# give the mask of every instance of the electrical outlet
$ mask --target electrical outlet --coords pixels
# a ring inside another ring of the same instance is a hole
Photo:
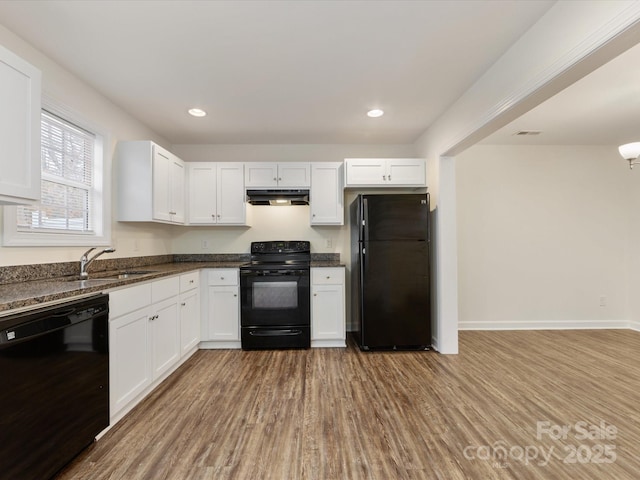
[[[606,306],[607,304],[607,297],[603,295],[599,297],[600,305],[602,307]]]
[[[331,248],[332,246],[332,238],[331,240],[330,238],[325,240],[325,248]]]
[[[202,250],[207,250],[210,246],[209,240],[202,240],[201,242],[201,246]]]

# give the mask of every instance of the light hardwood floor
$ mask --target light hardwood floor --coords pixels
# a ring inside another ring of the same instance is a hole
[[[589,331],[460,332],[460,355],[446,356],[431,352],[360,352],[356,348],[297,351],[199,351],[148,398],[58,476],[57,480],[86,479],[280,479],[447,479],[640,479],[640,333],[626,330]],[[563,438],[551,438],[560,426],[570,426]],[[583,438],[584,429],[595,435],[609,438]]]

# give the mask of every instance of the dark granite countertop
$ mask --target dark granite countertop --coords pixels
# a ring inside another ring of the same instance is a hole
[[[2,316],[40,305],[63,301],[68,299],[95,294],[128,285],[205,268],[237,268],[249,262],[248,254],[193,254],[180,254],[151,257],[134,257],[126,259],[115,259],[96,261],[95,269],[90,269],[89,280],[80,280],[77,276],[77,262],[42,265],[32,265],[0,268],[0,321]],[[313,254],[311,267],[344,267],[339,262],[339,254]],[[150,272],[123,279],[99,279],[124,270],[147,271]]]
[[[97,278],[110,275],[111,271],[102,271],[98,274],[90,275],[89,280],[81,280],[74,275],[38,280],[4,284],[0,286],[0,316],[14,310],[37,306],[44,303],[55,302],[80,296],[99,293],[115,288],[155,279],[205,268],[237,268],[247,262],[232,261],[222,262],[185,262],[158,264],[154,264],[137,269],[151,272],[149,273],[123,279],[103,279]]]

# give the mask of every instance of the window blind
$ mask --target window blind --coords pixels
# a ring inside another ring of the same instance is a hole
[[[95,135],[49,112],[43,110],[41,119],[42,139],[41,153],[42,163],[42,199],[38,205],[19,207],[17,213],[18,230],[39,231],[51,230],[60,233],[66,231],[75,233],[93,233],[91,209],[94,169]]]

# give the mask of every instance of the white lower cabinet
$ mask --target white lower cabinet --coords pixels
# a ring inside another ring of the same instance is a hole
[[[110,415],[112,425],[121,418],[158,385],[197,349],[199,338],[199,311],[198,284],[188,291],[181,293],[182,277],[193,278],[190,273],[123,288],[110,292],[110,312],[109,331],[110,353]],[[189,333],[184,340],[191,345],[186,349],[182,334],[183,330]],[[180,302],[188,303],[191,307],[183,310]],[[199,272],[195,272],[196,279]],[[195,334],[195,338],[188,338]]]
[[[204,278],[207,286],[207,290],[202,302],[203,310],[202,339],[201,348],[237,348],[241,347],[240,338],[240,310],[239,269],[209,269],[204,271]]]
[[[153,315],[151,305],[151,283],[148,283],[110,292],[109,348],[110,352],[110,413],[112,418],[146,390],[152,384],[152,371],[150,353],[151,349],[149,329],[150,319]]]
[[[169,370],[179,360],[180,356],[179,336],[180,332],[179,325],[177,296],[170,298],[153,305],[153,313],[150,324],[150,341],[152,352],[153,380],[157,379]]]
[[[311,347],[346,347],[345,297],[345,269],[341,267],[317,267],[311,269]]]
[[[124,315],[110,322],[110,411],[112,418],[129,403],[142,393],[152,382],[151,362],[149,356],[150,347],[149,340],[149,319],[151,315],[151,310],[149,306]]]
[[[179,305],[180,327],[180,340],[181,356],[187,355],[193,350],[197,349],[200,339],[200,292],[199,271],[186,274],[180,276],[180,298]]]

